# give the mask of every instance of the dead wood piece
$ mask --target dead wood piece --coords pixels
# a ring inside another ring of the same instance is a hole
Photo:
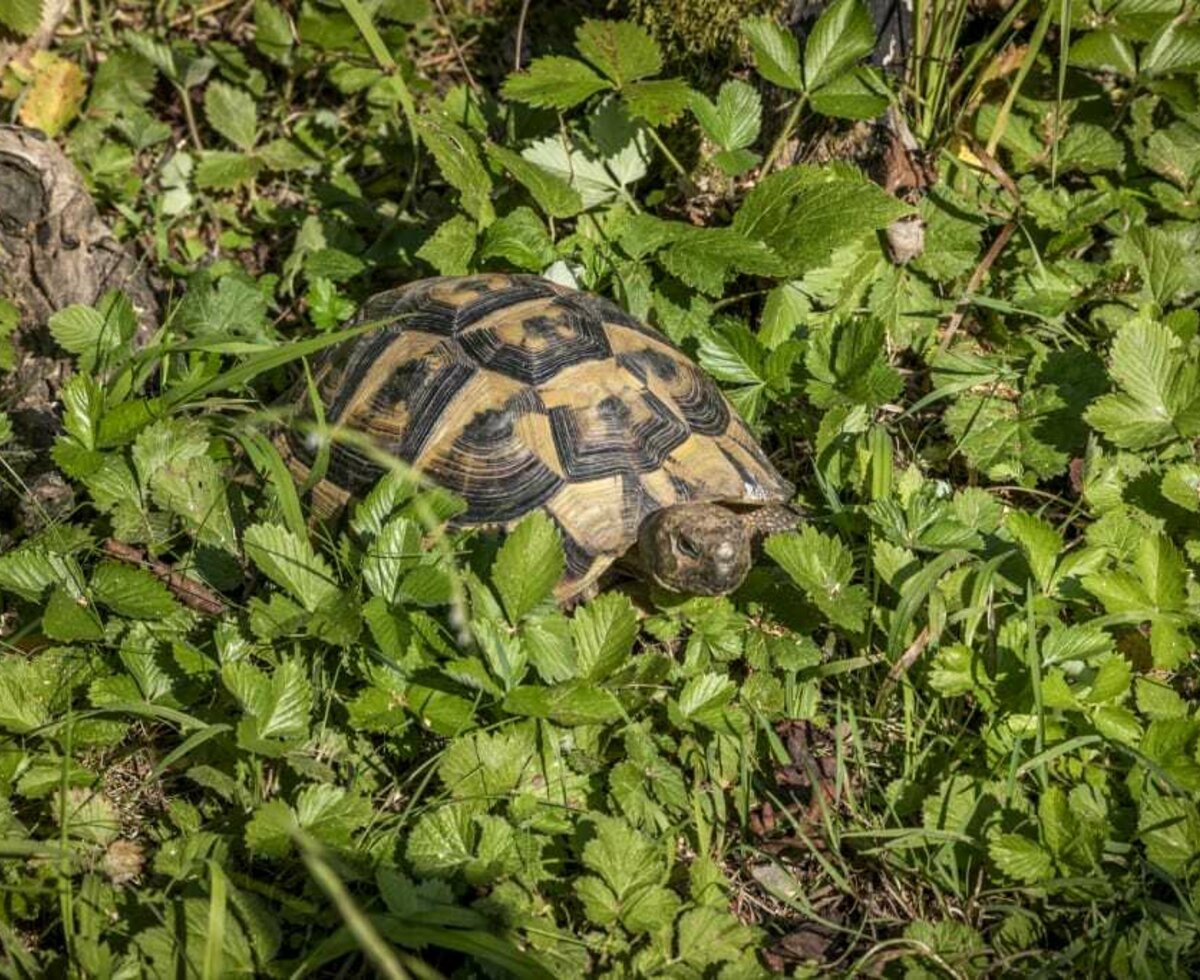
[[[103,550],[112,557],[144,568],[152,572],[186,606],[207,615],[220,616],[228,609],[223,600],[204,585],[183,575],[166,563],[150,557],[141,549],[111,538],[104,541]]]
[[[126,292],[135,307],[142,330],[148,334],[156,326],[159,308],[144,271],[101,219],[78,171],[56,144],[37,131],[3,124],[0,128],[0,296],[13,301],[22,312],[25,324],[43,325],[54,312],[75,303],[92,305],[107,291],[118,288]]]

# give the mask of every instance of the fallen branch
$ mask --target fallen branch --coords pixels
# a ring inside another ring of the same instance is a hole
[[[103,551],[114,558],[142,567],[152,572],[185,606],[207,615],[216,616],[222,615],[228,608],[223,600],[205,586],[187,577],[164,562],[151,558],[143,550],[110,537],[103,544]]]

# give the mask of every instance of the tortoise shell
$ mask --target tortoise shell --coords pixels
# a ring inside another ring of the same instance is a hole
[[[358,320],[384,320],[386,325],[331,348],[317,365],[317,385],[328,423],[356,430],[467,502],[458,526],[511,527],[536,508],[546,511],[561,531],[568,569],[557,593],[561,600],[580,594],[636,543],[639,525],[648,514],[677,503],[708,501],[752,505],[787,501],[795,491],[766,458],[748,428],[712,380],[673,344],[608,301],[534,276],[491,274],[423,280],[370,298]],[[329,512],[370,488],[384,472],[378,463],[347,441],[334,440],[323,480],[313,489],[319,506]],[[287,437],[293,471],[304,479],[316,453],[302,434],[291,431]]]

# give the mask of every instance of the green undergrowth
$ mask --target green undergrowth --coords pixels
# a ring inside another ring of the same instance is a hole
[[[1187,976],[1200,960],[1200,743],[1195,652],[1200,601],[1200,343],[1195,298],[1200,287],[1200,30],[1193,7],[1160,0],[1054,4],[979,26],[970,86],[904,85],[866,65],[874,35],[864,7],[836,0],[801,43],[766,17],[742,22],[743,66],[719,84],[666,76],[659,44],[633,22],[582,17],[558,36],[526,35],[522,71],[496,70],[520,10],[424,2],[254,4],[83,4],[78,28],[2,78],[5,112],[57,134],[114,227],[144,255],[165,306],[155,334],[136,343],[137,313],[120,293],[54,314],[48,332],[74,369],[58,396],[62,427],[48,452],[31,442],[14,394],[0,424],[0,966],[11,976],[762,976],[766,974]],[[335,528],[315,524],[270,438],[312,355],[356,330],[352,316],[370,291],[424,275],[529,271],[609,296],[685,348],[717,379],[802,496],[804,528],[772,538],[749,582],[734,598],[633,601],[617,590],[565,612],[550,597],[564,560],[553,524],[535,514],[504,540],[441,533],[459,503],[396,469]],[[889,195],[851,162],[789,163],[806,146],[918,99],[937,179],[915,206]],[[915,211],[925,222],[922,254],[898,265],[884,229]],[[23,341],[16,309],[0,301],[0,380],[13,376]],[[27,32],[35,1],[0,6],[7,29]]]

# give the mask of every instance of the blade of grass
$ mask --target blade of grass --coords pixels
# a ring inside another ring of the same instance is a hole
[[[202,969],[202,980],[218,980],[223,975],[222,971],[227,909],[227,880],[217,861],[209,860],[210,882],[210,901]]]
[[[358,906],[336,873],[321,855],[319,846],[309,835],[297,830],[294,837],[311,876],[330,899],[363,953],[380,975],[388,980],[409,980],[410,975],[391,948],[376,929],[371,920]]]
[[[389,320],[375,320],[347,329],[283,345],[252,357],[212,378],[199,381],[173,389],[163,397],[166,409],[174,409],[199,400],[211,394],[242,385],[265,372],[282,366],[295,360],[376,329]]]
[[[1040,51],[1049,27],[1054,4],[1048,2],[1044,7],[1035,26],[1029,45],[1017,74],[998,113],[986,147],[987,153],[991,156],[995,156],[996,150],[1007,128],[1008,120],[1015,101]]]
[[[395,80],[397,93],[404,114],[413,154],[412,171],[402,199],[397,212],[403,214],[414,196],[420,172],[420,138],[416,123],[417,111],[411,92],[403,76],[403,72],[391,54],[375,26],[370,15],[359,0],[341,0],[343,7],[354,23],[381,69]]]

